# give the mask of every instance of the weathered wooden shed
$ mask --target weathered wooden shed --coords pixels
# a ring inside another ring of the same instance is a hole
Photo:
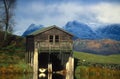
[[[26,55],[25,53],[26,62],[30,64],[32,66],[35,73],[39,73],[38,72],[40,68],[45,68],[49,71],[48,72],[54,71],[58,71],[64,69],[68,72],[70,71],[70,72],[72,71],[73,73],[74,67],[74,63],[73,52],[72,47],[73,49],[73,40],[72,42],[73,35],[58,27],[54,25],[53,26],[47,27],[36,31],[30,34],[26,37]]]

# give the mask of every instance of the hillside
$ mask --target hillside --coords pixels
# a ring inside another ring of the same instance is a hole
[[[3,41],[4,34],[5,33],[0,31],[0,63],[4,63],[2,64],[7,63],[7,64],[12,63],[17,63],[19,60],[24,59],[25,47],[25,39],[22,37],[10,34],[8,34],[7,40]]]
[[[107,55],[109,56],[97,55],[83,52],[74,52],[74,57],[81,60],[85,60],[85,62],[89,62],[93,63],[91,62],[96,63],[104,63],[107,64],[105,63],[112,64],[120,64],[120,54],[116,55]]]
[[[9,33],[6,41],[3,41],[4,32],[1,32],[0,30],[0,75],[1,73],[5,74],[14,73],[14,74],[19,73],[25,73],[32,72],[32,69],[28,66],[30,65],[26,64],[24,60],[25,56],[25,38],[23,38],[23,37],[10,34]]]
[[[109,39],[95,40],[84,40],[78,39],[74,41],[74,49],[75,51],[84,52],[96,54],[104,55],[119,54],[120,54],[120,41],[111,40]]]

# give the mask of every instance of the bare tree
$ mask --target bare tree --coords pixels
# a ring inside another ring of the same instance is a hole
[[[8,39],[7,38],[7,33],[13,31],[13,26],[11,25],[15,23],[12,21],[13,19],[12,20],[13,16],[13,12],[14,14],[13,9],[15,8],[15,4],[16,0],[0,0],[1,7],[0,5],[1,10],[0,11],[2,12],[0,12],[2,15],[0,18],[0,22],[3,27],[4,25],[3,29],[5,30],[4,40]]]

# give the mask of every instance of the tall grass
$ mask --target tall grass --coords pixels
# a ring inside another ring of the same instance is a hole
[[[80,74],[82,76],[90,75],[90,76],[94,75],[92,76],[112,76],[110,75],[115,76],[119,76],[120,78],[120,70],[113,70],[105,68],[104,69],[99,67],[88,67],[84,66],[80,66],[76,69],[75,73],[78,74]]]
[[[28,73],[32,72],[32,67],[31,67],[23,61],[19,61],[18,63],[14,64],[9,64],[6,66],[4,66],[5,64],[4,65],[0,67],[0,73],[5,74],[9,74],[13,73],[11,74],[24,73]]]
[[[14,55],[2,54],[4,53],[0,54],[0,73],[25,73],[32,72],[32,68],[27,64],[25,63],[24,59],[19,56]]]

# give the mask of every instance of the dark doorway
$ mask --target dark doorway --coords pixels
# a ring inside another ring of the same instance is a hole
[[[50,55],[50,60],[52,63],[52,67],[53,71],[59,71],[64,69],[63,64],[62,66],[61,61],[60,54],[58,53],[53,53],[51,54]]]
[[[48,68],[48,63],[52,63],[52,70],[55,71],[59,71],[64,69],[64,65],[63,67],[62,62],[61,54],[60,53],[56,53],[56,52],[50,54],[45,52],[44,53],[40,53],[38,59],[38,64],[39,62],[38,67],[41,68]]]
[[[38,58],[38,62],[39,64],[38,63],[39,66],[37,67],[42,68],[47,68],[48,66],[48,60],[49,54],[47,53],[40,53]]]

